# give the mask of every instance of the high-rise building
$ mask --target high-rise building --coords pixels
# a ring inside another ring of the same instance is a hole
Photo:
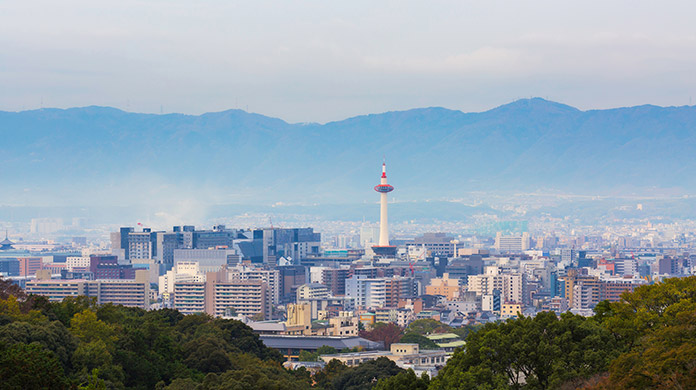
[[[127,259],[149,259],[153,258],[152,232],[148,229],[143,229],[143,232],[132,232],[128,233],[128,240]]]
[[[309,284],[304,284],[298,287],[296,291],[296,301],[300,302],[309,300],[329,298],[331,294],[329,290],[325,285],[316,283],[307,283]]]
[[[397,308],[401,300],[411,298],[415,298],[418,294],[417,288],[419,288],[413,277],[403,277],[395,276],[390,278],[385,278],[385,300],[384,307]]]
[[[277,267],[280,277],[280,298],[282,302],[290,302],[294,300],[293,291],[299,286],[307,283],[306,267],[299,265],[286,265]]]
[[[180,262],[197,262],[199,265],[202,273],[213,272],[220,270],[223,266],[239,264],[240,258],[236,250],[232,249],[174,249],[174,266]]]
[[[507,236],[503,236],[501,231],[496,234],[494,248],[501,252],[519,252],[524,251],[530,249],[530,238],[529,233],[525,232],[520,235]]]
[[[360,243],[362,247],[366,247],[369,245],[375,244],[379,242],[379,234],[380,230],[379,227],[365,225],[360,227]]]
[[[272,265],[276,265],[279,258],[283,257],[292,260],[293,264],[298,264],[301,260],[311,255],[318,256],[320,252],[321,242],[321,234],[313,232],[313,228],[291,228],[287,229],[279,228],[253,229],[252,236],[252,240],[241,241],[238,245],[242,252],[243,259],[251,261],[253,263],[262,263]]]
[[[333,296],[341,296],[345,295],[345,280],[349,277],[350,273],[350,268],[326,268],[322,270],[321,279],[321,283],[327,286],[331,292]]]
[[[597,277],[584,274],[578,269],[571,269],[563,279],[565,285],[564,292],[570,308],[577,309],[587,309],[592,308],[600,301],[601,291],[601,282]]]
[[[42,268],[43,262],[42,257],[20,257],[16,259],[19,261],[19,276],[26,277],[35,276],[36,272]]]
[[[451,301],[460,296],[460,290],[459,279],[450,279],[449,274],[445,274],[442,278],[435,278],[431,279],[430,283],[425,289],[426,294],[431,295],[440,295],[445,297]]]
[[[486,273],[481,275],[472,275],[468,277],[467,291],[474,291],[478,296],[488,295],[492,295],[495,289],[501,292],[503,302],[512,302],[523,303],[524,275],[519,273],[505,274],[501,274],[499,268],[491,266],[486,268]]]
[[[440,256],[451,257],[455,255],[454,250],[454,243],[452,242],[454,238],[445,233],[424,233],[424,234],[413,239],[413,241],[406,243],[407,248],[424,248],[432,256]]]
[[[80,295],[97,298],[97,304],[111,303],[131,307],[137,307],[148,310],[150,301],[150,284],[147,279],[147,270],[138,270],[134,280],[86,280],[82,279],[66,280],[55,280],[39,278],[35,280],[27,281],[26,286],[27,293],[45,296],[52,302],[60,301],[67,296],[74,297]]]
[[[355,307],[364,309],[382,307],[386,304],[386,278],[368,278],[358,275],[354,275],[346,280],[346,297],[353,298]]]
[[[267,287],[266,295],[269,300],[268,305],[277,305],[280,301],[280,272],[276,269],[265,269],[257,267],[251,267],[242,265],[238,265],[234,267],[228,267],[227,280],[232,281],[241,281],[258,280],[264,282]]]

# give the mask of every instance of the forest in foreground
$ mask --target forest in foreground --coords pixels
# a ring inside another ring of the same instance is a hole
[[[534,317],[522,317],[479,327],[466,335],[466,347],[458,350],[436,378],[419,377],[384,358],[349,368],[334,360],[314,376],[304,369],[293,371],[283,368],[281,355],[263,344],[250,328],[238,321],[213,318],[205,315],[185,315],[170,309],[152,311],[111,305],[96,305],[93,299],[79,297],[53,303],[42,297],[26,295],[20,288],[6,280],[0,280],[0,389],[153,389],[164,390],[269,389],[312,389],[335,390],[379,389],[400,390],[443,389],[649,389],[696,388],[696,277],[666,279],[661,283],[637,288],[635,292],[626,294],[620,303],[601,302],[596,308],[594,317],[586,318],[570,314],[541,313]],[[417,342],[420,335],[407,333],[408,338]]]

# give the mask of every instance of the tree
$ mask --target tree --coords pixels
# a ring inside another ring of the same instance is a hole
[[[113,327],[98,319],[96,313],[90,309],[87,309],[75,314],[70,321],[70,331],[81,341],[87,343],[98,340],[102,341],[106,345],[110,347],[112,346],[116,339]]]
[[[70,327],[70,322],[75,314],[88,310],[95,310],[98,308],[96,297],[76,296],[78,297],[65,297],[61,302],[57,302],[45,307],[44,312],[49,319],[61,321],[66,327]]]
[[[433,379],[431,387],[447,389],[454,388],[476,388],[482,382],[493,388],[511,387],[516,388],[545,389],[558,387],[564,383],[577,378],[587,378],[606,370],[611,360],[618,355],[618,344],[611,334],[595,321],[568,313],[562,314],[560,321],[553,312],[542,312],[532,318],[523,316],[503,323],[489,324],[468,336],[466,348],[455,353],[438,376]]]
[[[677,388],[696,388],[696,275],[684,278],[671,278],[657,284],[638,287],[631,293],[623,293],[621,302],[603,302],[595,308],[595,316],[622,344],[622,354],[613,361],[609,369],[609,377],[602,381],[596,388],[628,389]]]
[[[440,322],[434,319],[422,319],[411,322],[405,330],[405,333],[413,333],[421,335],[424,335],[432,333],[444,333],[451,332],[452,328],[447,325]]]
[[[0,327],[0,344],[4,343],[8,345],[16,344],[20,343],[25,344],[38,344],[42,346],[46,349],[52,351],[64,367],[69,367],[72,354],[77,346],[77,341],[67,329],[59,321],[38,323],[38,324],[22,321],[16,321]]]
[[[317,361],[319,357],[319,354],[315,352],[315,353],[310,352],[305,350],[301,350],[298,356],[298,360],[302,362],[310,362]]]
[[[373,388],[376,390],[427,390],[430,383],[430,379],[428,375],[424,373],[421,377],[417,377],[415,373],[411,368],[409,370],[401,372],[391,377],[380,379],[376,386]]]
[[[27,298],[26,294],[19,285],[15,283],[11,280],[0,277],[0,300],[4,300],[12,296],[21,302]]]
[[[358,366],[346,369],[334,378],[332,382],[333,388],[337,390],[357,390],[370,389],[375,386],[380,379],[391,377],[405,371],[400,368],[392,361],[384,356],[380,358],[362,363]]]
[[[20,343],[12,345],[5,349],[0,349],[0,387],[10,390],[33,389],[62,389],[67,387],[65,375],[62,367],[55,355],[38,344],[26,344]]]
[[[226,371],[232,367],[232,363],[226,351],[231,349],[224,340],[216,338],[210,335],[207,335],[191,341],[185,345],[183,351],[185,357],[184,364],[203,373],[208,373],[212,372],[217,373]]]
[[[78,390],[106,390],[106,385],[105,381],[99,378],[97,369],[93,369],[86,383],[78,386]]]
[[[392,343],[397,343],[401,339],[402,331],[400,327],[392,323],[376,323],[371,331],[360,331],[359,336],[372,341],[383,342],[386,349],[389,349]]]
[[[316,383],[316,387],[322,389],[333,389],[333,380],[349,369],[349,368],[337,359],[331,359],[324,368],[324,369],[315,374],[313,378]]]
[[[414,333],[408,333],[401,338],[399,342],[402,343],[407,343],[418,344],[421,350],[428,350],[439,349],[439,347],[436,343],[424,336]]]

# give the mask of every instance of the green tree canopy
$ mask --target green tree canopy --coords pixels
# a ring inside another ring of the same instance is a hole
[[[424,336],[414,333],[408,333],[402,337],[399,342],[402,343],[407,343],[418,344],[421,350],[428,350],[439,349],[439,347],[436,343]]]
[[[54,353],[35,343],[31,344],[17,343],[5,348],[0,348],[0,388],[9,390],[38,389],[63,389],[67,387],[67,381],[61,364]]]
[[[373,388],[376,390],[427,390],[430,383],[430,379],[428,375],[424,373],[421,377],[416,376],[415,372],[411,369],[402,372],[390,377],[380,379],[376,386]]]
[[[543,312],[534,317],[522,317],[502,323],[488,324],[478,331],[469,335],[465,349],[456,352],[438,376],[434,378],[431,388],[454,389],[477,388],[482,383],[491,388],[505,388],[509,386],[516,388],[541,389],[555,388],[572,379],[589,377],[607,369],[609,362],[618,354],[617,342],[608,331],[592,320],[570,314],[562,314],[560,321],[553,312]]]
[[[453,328],[434,319],[419,319],[421,320],[416,320],[410,323],[404,332],[407,333],[413,333],[421,335],[424,335],[432,333],[446,333],[451,332]]]

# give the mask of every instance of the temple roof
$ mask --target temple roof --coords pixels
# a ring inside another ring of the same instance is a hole
[[[0,241],[0,247],[6,247],[10,246],[14,244],[14,242],[13,242],[8,239],[7,230],[6,232],[6,236],[4,240],[2,241]]]

